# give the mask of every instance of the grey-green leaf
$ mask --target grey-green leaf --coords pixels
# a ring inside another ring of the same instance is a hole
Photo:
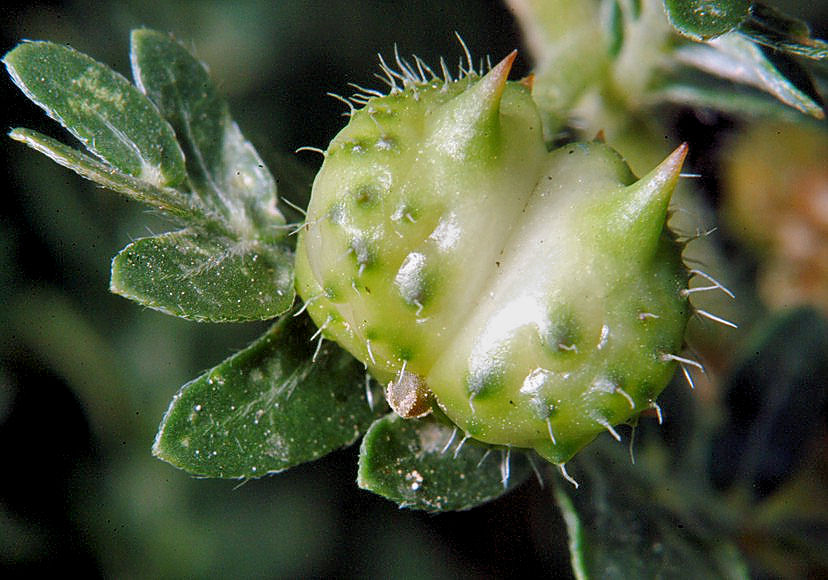
[[[284,470],[299,464],[319,458],[336,449],[354,443],[377,415],[366,401],[364,368],[348,354],[331,343],[325,343],[313,362],[314,343],[311,339],[313,326],[308,319],[288,316],[279,321],[259,340],[183,387],[173,400],[161,424],[153,449],[154,455],[180,468],[200,476],[227,478],[252,478]]]
[[[176,140],[174,132],[152,103],[125,78],[108,67],[69,47],[49,42],[27,42],[17,46],[3,58],[13,80],[27,96],[74,135],[96,156],[126,174],[157,187],[172,187],[182,182],[186,176],[183,154]]]
[[[748,17],[751,2],[747,0],[664,0],[664,5],[669,21],[679,33],[695,40],[705,40],[719,36],[734,29]]]
[[[169,35],[141,28],[132,33],[132,51],[133,75],[138,86],[158,107],[174,128],[185,152],[190,180],[196,192],[208,206],[224,216],[233,229],[243,237],[252,238],[251,228],[272,238],[283,236],[283,230],[271,228],[285,222],[276,205],[276,183],[251,144],[245,140],[238,127],[231,119],[226,102],[216,90],[204,65]]]
[[[825,118],[822,107],[787,79],[765,56],[760,48],[748,39],[734,32],[722,36],[705,44],[693,44],[679,48],[675,53],[676,59],[681,63],[698,68],[711,74],[739,83],[757,88],[772,95],[782,102],[816,118]]]
[[[374,422],[361,443],[358,476],[358,486],[394,501],[402,507],[432,511],[466,510],[496,498],[525,480],[531,472],[527,457],[520,451],[496,450],[470,440],[466,441],[454,429],[430,417],[418,420],[401,418],[393,413]]]
[[[734,116],[747,118],[764,117],[794,122],[802,120],[801,113],[761,92],[747,87],[729,84],[718,79],[710,79],[716,82],[697,81],[668,83],[652,93],[653,102],[664,101],[697,108],[707,108],[723,112]]]
[[[555,480],[555,496],[568,528],[573,569],[578,579],[592,578],[606,580],[634,578],[748,578],[748,572],[739,552],[699,511],[687,510],[690,517],[666,507],[667,503],[679,505],[688,499],[672,484],[655,485],[647,479],[642,465],[631,465],[624,448],[605,441],[596,441],[567,465],[569,472],[581,485],[577,489],[562,480]]]
[[[293,253],[283,245],[272,245],[257,241],[238,241],[193,230],[181,230],[138,240],[127,246],[112,260],[111,291],[157,310],[192,320],[218,322],[270,319],[285,312],[293,302]]]
[[[218,223],[215,216],[211,216],[208,210],[199,204],[198,200],[174,188],[155,185],[126,174],[113,167],[45,135],[32,130],[17,128],[10,132],[9,136],[13,139],[22,142],[50,158],[57,163],[74,171],[83,177],[107,188],[180,218],[188,218],[197,217],[201,223]]]

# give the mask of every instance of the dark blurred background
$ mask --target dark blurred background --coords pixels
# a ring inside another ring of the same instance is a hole
[[[532,479],[508,496],[470,512],[434,516],[405,510],[356,487],[356,449],[348,449],[282,474],[248,482],[197,480],[151,457],[150,447],[163,412],[180,385],[233,353],[261,333],[267,324],[196,324],[149,311],[108,292],[110,258],[131,240],[165,228],[157,218],[111,192],[104,191],[19,144],[7,139],[0,147],[6,191],[0,223],[0,509],[0,568],[15,573],[78,571],[93,576],[141,576],[499,578],[537,574],[554,577],[571,576],[564,526],[550,499],[551,491]],[[395,43],[403,55],[414,53],[435,66],[442,55],[453,65],[464,55],[454,33],[460,34],[474,56],[498,58],[522,44],[514,19],[500,2],[483,0],[451,2],[211,1],[132,0],[20,3],[5,7],[0,48],[4,53],[24,38],[66,43],[129,76],[129,30],[143,26],[173,32],[207,63],[241,128],[278,175],[281,194],[301,204],[319,160],[313,153],[293,153],[300,146],[324,147],[344,123],[344,105],[325,93],[350,94],[349,82],[377,89],[377,52],[392,58]],[[23,125],[66,139],[66,135],[3,76],[3,130]],[[679,113],[674,124],[682,139],[708,140],[726,121]],[[525,75],[531,64],[523,49],[512,77]],[[809,17],[825,22],[826,7],[811,3]]]

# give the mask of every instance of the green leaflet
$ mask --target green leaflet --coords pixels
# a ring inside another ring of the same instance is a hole
[[[680,105],[717,110],[738,117],[746,117],[750,116],[775,118],[796,122],[802,120],[801,112],[783,105],[780,101],[769,98],[766,94],[748,87],[730,84],[723,80],[713,79],[695,82],[682,80],[666,84],[653,93],[655,98],[660,101],[670,102]]]
[[[231,119],[226,103],[216,90],[204,66],[169,35],[141,28],[132,32],[132,53],[133,73],[137,85],[158,107],[174,128],[185,153],[190,181],[196,193],[208,207],[223,215],[233,231],[245,237],[261,235],[274,240],[284,236],[283,230],[270,228],[284,224],[284,219],[276,207],[276,186],[273,178],[251,144],[245,140],[238,127]]]
[[[181,230],[138,240],[123,249],[113,260],[110,288],[113,292],[160,311],[191,320],[219,322],[270,319],[287,310],[294,299],[292,252],[284,246],[267,244],[257,241],[237,241],[192,230]]]
[[[93,153],[120,171],[156,186],[176,186],[185,179],[184,159],[172,129],[149,100],[123,77],[108,67],[68,47],[48,42],[28,42],[19,45],[5,56],[4,61],[13,80],[24,93],[50,116],[61,123]]]
[[[358,483],[361,487],[394,501],[402,507],[432,511],[466,510],[496,498],[525,480],[531,472],[526,455],[520,451],[494,448],[463,439],[454,428],[439,422],[432,417],[417,420],[403,419],[392,413],[376,421],[366,433],[360,448]]]
[[[286,316],[274,325],[262,338],[183,387],[173,400],[163,420],[153,448],[156,456],[188,472],[206,477],[239,478],[258,477],[316,459],[340,447],[353,443],[379,414],[371,409],[366,398],[364,368],[340,349],[323,346],[313,363],[314,343],[312,336],[313,328],[306,317]]]
[[[129,175],[78,150],[40,133],[29,129],[17,128],[8,134],[12,139],[22,142],[50,158],[57,163],[96,183],[140,202],[145,203],[178,218],[185,219],[195,219],[207,223],[215,221],[215,217],[210,215],[207,209],[186,194],[176,189],[152,184]]]
[[[716,37],[732,30],[747,18],[750,5],[749,0],[664,0],[664,5],[669,19],[674,28],[681,34],[697,41],[705,40]]]
[[[748,572],[737,549],[722,536],[718,528],[688,507],[686,512],[670,509],[664,505],[680,506],[688,500],[676,487],[678,483],[662,482],[658,485],[646,478],[647,469],[640,465],[631,465],[624,448],[605,440],[592,445],[568,465],[569,472],[581,484],[578,489],[560,480],[555,481],[554,494],[568,528],[573,569],[578,579],[675,578],[748,578]],[[658,501],[660,494],[668,494]]]

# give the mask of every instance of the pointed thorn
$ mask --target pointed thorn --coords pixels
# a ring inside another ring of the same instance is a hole
[[[508,78],[509,73],[516,58],[518,53],[519,52],[515,49],[504,58],[487,73],[484,78],[490,77],[493,79],[497,79],[501,87],[504,86]]]
[[[635,403],[632,397],[625,391],[621,387],[616,387],[615,392],[619,394],[626,399],[630,406],[631,410],[635,410]]]
[[[324,339],[324,338],[320,333],[318,340],[317,345],[311,359],[311,363],[315,363],[317,358],[321,351],[322,346]]]
[[[452,431],[451,435],[449,439],[441,451],[441,455],[445,453],[450,447],[454,441],[456,437],[458,430],[456,426],[455,426]]]
[[[689,145],[685,142],[680,145],[658,166],[657,171],[666,176],[667,180],[673,182],[672,188],[677,181],[689,150]]]
[[[614,439],[619,442],[621,441],[621,436],[608,421],[604,420],[598,420],[597,423],[606,429]]]
[[[557,445],[556,439],[553,432],[551,424],[551,419],[547,417],[546,421],[548,433],[551,441],[553,445]]]
[[[297,153],[305,151],[316,153],[321,155],[323,158],[326,157],[326,152],[320,148],[309,146],[303,146],[298,148],[293,152]]]
[[[717,288],[723,292],[732,299],[736,299],[734,293],[717,280],[708,274],[698,269],[692,269],[688,271],[690,275],[699,276],[705,279],[711,283],[713,288]],[[693,291],[692,289],[688,289],[688,293]]]
[[[695,385],[691,375],[686,365],[680,363],[680,366],[685,378],[689,385],[691,389],[691,390],[695,390]]]
[[[658,424],[661,425],[663,424],[663,415],[661,407],[654,401],[650,401],[650,408],[654,410],[655,410],[657,416]]]
[[[677,170],[679,170],[683,164],[689,150],[689,146],[687,142],[684,142],[678,146],[663,163],[668,163]]]
[[[367,402],[370,410],[373,411],[374,409],[374,402],[373,391],[371,387],[369,374],[366,371],[365,378],[365,393]]]
[[[689,365],[693,366],[699,369],[701,372],[706,374],[706,371],[703,365],[699,362],[695,360],[684,357],[679,356],[669,353],[665,353],[661,355],[661,360],[665,362],[674,361],[680,364]]]
[[[541,489],[545,489],[545,483],[542,475],[538,467],[532,454],[527,454],[527,458],[534,473],[541,488]]]
[[[731,328],[738,329],[738,325],[730,321],[713,314],[704,310],[696,308],[695,313],[712,321],[723,325]]]
[[[566,469],[563,463],[557,465],[564,479],[574,486],[575,490],[579,488],[579,484],[573,477],[569,475]]]
[[[507,447],[506,451],[502,453],[501,469],[502,481],[503,488],[507,490],[510,477],[510,472],[511,468],[510,464],[511,458],[511,448]]]
[[[470,437],[469,435],[464,433],[464,435],[460,442],[458,444],[453,454],[453,458],[456,460],[465,443]]]
[[[455,35],[460,44],[462,48],[468,64],[468,70],[469,74],[474,73],[474,68],[470,51],[460,35],[456,30]]]

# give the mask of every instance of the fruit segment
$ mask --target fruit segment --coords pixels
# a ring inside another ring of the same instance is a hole
[[[673,375],[675,363],[663,355],[680,351],[690,306],[680,292],[688,282],[679,247],[664,226],[669,195],[679,173],[683,147],[643,180],[628,185],[632,177],[615,152],[602,144],[573,144],[550,154],[519,228],[508,239],[489,285],[480,291],[481,300],[449,348],[433,365],[426,380],[445,413],[470,436],[491,443],[534,448],[551,462],[563,463],[598,433],[633,418],[649,406]]]

